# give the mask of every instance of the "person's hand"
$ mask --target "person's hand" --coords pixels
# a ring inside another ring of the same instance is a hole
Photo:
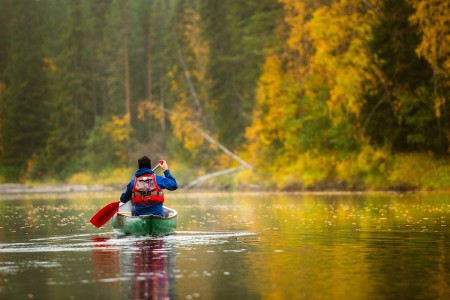
[[[164,160],[159,160],[160,165],[161,167],[164,171],[167,170],[168,170],[168,166],[166,161]]]

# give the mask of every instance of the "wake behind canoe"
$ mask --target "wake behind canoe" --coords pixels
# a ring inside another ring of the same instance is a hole
[[[167,207],[163,207],[165,217],[150,215],[133,216],[132,215],[121,212],[116,213],[111,220],[112,227],[115,232],[121,234],[129,234],[141,236],[142,235],[148,235],[157,236],[166,235],[174,233],[177,225],[177,211]]]

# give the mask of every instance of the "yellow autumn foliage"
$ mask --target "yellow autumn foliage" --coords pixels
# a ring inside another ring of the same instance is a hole
[[[309,56],[311,55],[312,49],[311,40],[308,26],[306,26],[307,20],[313,9],[309,3],[308,5],[305,1],[287,0],[280,0],[278,1],[284,5],[285,17],[285,21],[289,28],[289,35],[286,42],[288,48],[295,53],[296,59],[290,61],[291,68],[299,77],[307,74],[309,63]]]
[[[180,93],[177,105],[172,111],[169,117],[171,123],[173,127],[173,131],[176,137],[181,141],[182,141],[186,149],[194,153],[196,152],[198,148],[204,144],[204,138],[195,128],[201,128],[200,117],[197,111],[194,110],[187,102],[185,93]]]
[[[102,126],[102,131],[110,137],[115,149],[115,153],[119,160],[126,160],[127,156],[127,150],[128,148],[127,141],[129,138],[131,131],[130,121],[130,117],[127,113],[122,117],[113,115],[111,120]]]
[[[252,126],[247,128],[246,135],[249,142],[247,150],[250,154],[249,156],[254,159],[264,156],[263,152],[265,147],[269,146],[274,140],[278,140],[282,137],[284,128],[279,126],[284,117],[284,111],[286,108],[280,101],[282,74],[280,67],[280,60],[277,56],[273,55],[267,57],[263,68],[264,72],[259,80],[256,94],[257,106],[254,113]]]
[[[434,72],[446,78],[446,83],[450,84],[450,13],[450,3],[446,0],[429,0],[425,1],[421,0],[408,0],[415,10],[414,14],[410,17],[410,21],[414,24],[418,25],[419,32],[422,34],[421,42],[416,50],[417,54],[425,58],[433,68]]]
[[[408,1],[416,11],[411,15],[410,19],[411,23],[418,25],[419,32],[422,36],[421,41],[416,50],[417,55],[426,59],[431,66],[433,70],[435,78],[434,83],[434,99],[435,115],[437,119],[440,119],[445,108],[446,101],[446,97],[440,93],[436,78],[442,80],[443,87],[450,87],[450,2],[445,0],[430,0],[426,1],[412,0]]]
[[[189,47],[192,51],[193,55],[187,57],[188,62],[192,63],[195,68],[191,68],[191,75],[196,78],[200,83],[205,81],[207,66],[209,49],[207,41],[202,37],[201,20],[200,15],[191,8],[184,9],[184,18],[187,20],[184,24],[184,29],[183,33]]]
[[[360,0],[343,0],[335,1],[329,6],[322,6],[315,10],[311,21],[307,24],[315,50],[314,54],[311,58],[311,66],[313,75],[323,79],[329,88],[329,98],[327,102],[328,112],[334,124],[338,124],[350,114],[359,119],[364,102],[361,95],[369,89],[375,80],[373,58],[365,45],[371,38],[371,28],[377,20],[374,10],[369,8]],[[372,7],[376,7],[377,1],[370,1]]]
[[[377,20],[376,10],[381,4],[375,0],[338,0],[330,2],[317,1],[313,2],[290,0],[279,0],[285,12],[284,25],[279,26],[285,30],[286,39],[284,47],[276,53],[268,51],[257,86],[256,103],[251,126],[247,127],[246,136],[247,140],[246,153],[251,163],[266,172],[265,180],[276,184],[278,188],[286,189],[303,187],[307,188],[330,178],[336,179],[357,178],[365,170],[371,170],[375,175],[374,183],[379,179],[379,172],[371,169],[390,152],[386,150],[368,147],[369,141],[362,130],[362,110],[365,104],[364,94],[370,93],[379,82],[383,80],[382,73],[378,68],[377,57],[370,52],[367,45],[372,37],[371,31]],[[335,151],[328,151],[325,145],[330,139],[330,132],[342,124],[347,124],[338,130],[346,130],[339,133],[341,138],[345,135],[357,140],[362,149],[360,153],[350,153]],[[279,166],[283,166],[283,177],[278,172]]]
[[[43,62],[43,70],[46,72],[53,72],[57,70],[57,67],[52,58],[50,57],[45,56],[42,60]]]

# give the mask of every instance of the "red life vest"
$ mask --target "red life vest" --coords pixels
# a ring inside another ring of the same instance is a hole
[[[164,194],[156,183],[156,175],[152,174],[144,174],[135,178],[135,182],[133,186],[131,199],[133,204],[138,205],[152,204],[159,203],[164,203]]]

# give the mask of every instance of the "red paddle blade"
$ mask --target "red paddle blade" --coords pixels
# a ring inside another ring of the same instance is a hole
[[[119,209],[119,201],[116,202],[110,203],[97,212],[90,220],[91,223],[98,228],[99,228],[109,221]]]

